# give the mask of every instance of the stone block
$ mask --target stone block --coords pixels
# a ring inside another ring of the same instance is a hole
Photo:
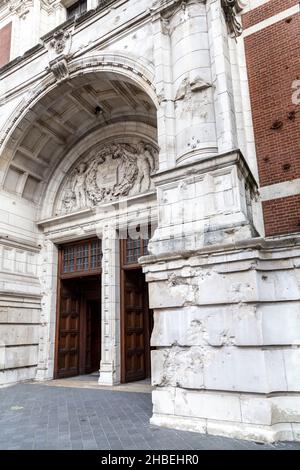
[[[240,402],[238,394],[222,394],[218,393],[192,390],[184,390],[177,387],[175,395],[175,415],[182,416],[205,419],[215,419],[220,420],[241,422],[241,413]]]
[[[272,400],[264,397],[257,397],[253,396],[241,395],[240,398],[240,402],[242,421],[243,423],[252,424],[264,425],[269,426],[273,424],[272,419]]]
[[[290,395],[292,396],[285,395],[276,397],[276,395],[270,399],[272,406],[272,424],[279,424],[283,422],[290,423],[294,423],[300,425],[300,395]]]
[[[4,369],[11,369],[32,366],[36,366],[38,361],[38,346],[21,346],[19,347],[10,347],[5,349],[5,360]]]
[[[158,388],[152,391],[153,413],[164,414],[174,415],[175,411],[175,402],[174,404],[175,396],[175,388],[164,388],[162,389]]]

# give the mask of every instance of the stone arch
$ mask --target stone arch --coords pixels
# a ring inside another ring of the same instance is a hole
[[[125,78],[132,80],[151,100],[158,110],[159,103],[154,84],[154,67],[150,62],[144,59],[140,59],[118,52],[102,52],[96,55],[94,54],[87,57],[72,60],[68,62],[69,76],[68,80],[88,74],[99,74],[103,72],[114,75],[120,79]],[[51,73],[41,80],[35,87],[28,91],[20,103],[13,112],[7,121],[7,124],[0,134],[0,156],[2,172],[2,181],[5,176],[5,171],[8,167],[12,157],[24,130],[28,128],[29,123],[34,119],[33,107],[44,97],[58,86],[58,82]]]
[[[49,183],[45,189],[42,199],[42,203],[39,218],[41,220],[53,217],[54,209],[63,184],[70,170],[80,159],[84,152],[92,148],[95,144],[104,145],[114,139],[121,139],[126,140],[134,138],[143,139],[157,147],[156,130],[151,126],[143,123],[133,122],[121,124],[117,123],[98,129],[81,140],[71,149],[67,152],[63,159],[54,170],[50,179]]]

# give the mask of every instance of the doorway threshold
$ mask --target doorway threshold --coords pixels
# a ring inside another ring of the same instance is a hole
[[[58,387],[89,389],[105,390],[123,392],[146,393],[150,393],[155,389],[151,385],[151,380],[149,379],[124,384],[120,384],[112,386],[100,385],[98,383],[99,374],[92,374],[79,376],[70,378],[58,379],[42,382],[34,382],[35,384]]]

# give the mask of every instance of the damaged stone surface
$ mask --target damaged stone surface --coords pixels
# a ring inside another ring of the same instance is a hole
[[[151,423],[183,429],[255,440],[274,441],[283,439],[298,440],[300,421],[300,377],[298,365],[300,361],[300,238],[291,247],[287,239],[285,245],[272,246],[272,251],[258,239],[248,243],[247,250],[240,251],[238,244],[215,250],[209,248],[189,253],[177,253],[161,256],[150,256],[142,259],[149,284],[151,305],[155,312],[155,325],[151,341],[154,350],[152,354],[152,383],[156,388],[153,394],[154,414]]]

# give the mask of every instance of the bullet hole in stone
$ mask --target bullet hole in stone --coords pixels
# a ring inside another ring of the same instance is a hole
[[[288,18],[284,21],[288,24],[290,24],[291,23],[293,18],[291,16],[290,18]]]
[[[283,122],[279,120],[275,120],[272,125],[271,128],[271,130],[278,130],[282,128],[283,126]]]
[[[294,110],[291,111],[287,113],[289,114],[287,116],[290,121],[295,121],[296,117],[296,111]]]
[[[282,169],[285,171],[289,171],[291,167],[291,164],[289,163],[284,164],[282,165]]]

